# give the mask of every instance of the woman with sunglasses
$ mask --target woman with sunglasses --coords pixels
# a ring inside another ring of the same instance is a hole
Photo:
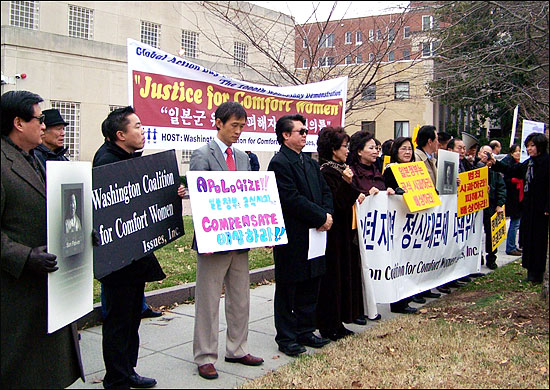
[[[322,278],[317,309],[317,324],[321,335],[334,341],[354,333],[345,327],[342,323],[351,323],[356,319],[364,316],[360,259],[359,247],[353,243],[353,238],[356,233],[352,228],[353,212],[353,206],[356,200],[363,201],[366,196],[351,186],[353,174],[350,168],[346,164],[348,149],[349,136],[342,127],[324,127],[319,134],[317,148],[321,165],[321,173],[332,191],[334,208],[333,219],[333,226],[327,233],[327,241],[325,257],[327,270]]]

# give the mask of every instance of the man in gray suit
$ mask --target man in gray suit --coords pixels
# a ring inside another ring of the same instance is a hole
[[[1,388],[65,388],[80,377],[84,381],[76,324],[72,323],[50,334],[47,333],[47,274],[58,270],[56,256],[47,252],[45,170],[34,156],[33,149],[39,145],[45,128],[44,119],[39,103],[43,101],[42,97],[27,91],[9,91],[1,96],[1,197],[0,204],[1,226],[1,302],[0,307],[1,329]]]
[[[226,357],[224,361],[252,366],[257,366],[263,364],[263,359],[249,354],[247,345],[250,296],[250,286],[248,262],[248,250],[235,250],[212,253],[197,253],[197,265],[195,299],[195,318],[193,352],[200,376],[206,379],[214,379],[219,376],[214,366],[218,356],[219,314],[219,303],[223,285],[225,284],[225,308],[227,324]],[[192,155],[190,161],[190,170],[199,171],[251,171],[248,155],[231,146],[237,142],[246,123],[247,115],[243,107],[235,102],[225,102],[215,111],[215,121],[218,132],[216,137],[206,145],[196,150]],[[197,250],[195,239],[192,247]]]

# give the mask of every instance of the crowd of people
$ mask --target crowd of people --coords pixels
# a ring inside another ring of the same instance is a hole
[[[275,340],[280,351],[290,356],[298,356],[306,351],[305,345],[316,349],[354,333],[344,325],[350,323],[363,324],[380,319],[369,278],[363,278],[354,208],[368,197],[385,191],[390,195],[404,195],[392,172],[392,165],[418,161],[424,162],[435,187],[437,178],[437,155],[440,148],[459,153],[459,172],[489,166],[489,208],[484,211],[485,232],[491,234],[486,218],[505,209],[511,217],[507,253],[520,254],[530,282],[541,283],[545,268],[548,241],[549,189],[548,139],[544,134],[533,133],[524,141],[530,158],[519,163],[519,145],[513,145],[507,158],[497,162],[494,153],[501,144],[477,145],[466,150],[463,139],[438,132],[434,126],[424,125],[418,132],[416,149],[411,137],[401,137],[381,143],[368,131],[360,131],[350,136],[342,127],[324,127],[318,135],[318,162],[304,151],[308,130],[304,116],[298,114],[279,117],[275,130],[280,149],[270,161],[268,169],[275,174],[288,242],[274,247],[275,278],[274,316],[276,333]],[[47,334],[47,274],[58,270],[56,256],[48,252],[46,246],[46,160],[66,160],[62,134],[67,124],[57,110],[41,110],[42,97],[27,91],[12,91],[1,96],[2,129],[1,170],[2,346],[1,379],[3,388],[67,387],[80,377],[84,380],[76,324],[72,323],[51,334]],[[193,352],[199,375],[207,380],[217,378],[220,295],[225,286],[226,338],[225,361],[251,366],[263,365],[264,360],[251,354],[248,345],[248,326],[250,305],[248,249],[199,254],[194,238],[193,248],[197,251]],[[105,388],[148,388],[156,386],[156,379],[140,376],[136,371],[139,343],[139,328],[144,309],[145,282],[164,279],[166,274],[152,253],[102,278],[102,303],[104,307],[103,354],[106,372],[103,382]],[[248,118],[245,109],[237,102],[225,102],[215,112],[216,138],[192,153],[189,169],[204,171],[250,171],[257,160],[235,147]],[[139,157],[145,141],[140,119],[131,106],[113,110],[101,125],[105,143],[96,151],[93,167]],[[430,290],[391,304],[391,311],[408,314],[416,313],[410,302],[425,302],[426,297],[436,298],[441,295]],[[310,229],[327,233],[326,254],[313,258],[307,257]],[[497,268],[496,255],[488,243],[484,259],[489,269]],[[468,281],[467,277],[437,288],[446,293]],[[383,166],[383,154],[390,156],[390,164]],[[181,185],[177,194],[182,198],[186,191]],[[97,244],[97,236],[89,238]]]

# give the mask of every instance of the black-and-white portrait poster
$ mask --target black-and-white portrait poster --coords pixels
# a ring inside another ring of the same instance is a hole
[[[48,333],[52,333],[64,326],[79,319],[93,309],[93,270],[92,229],[92,169],[91,162],[53,161],[46,161],[47,197],[47,251],[56,255],[58,270],[48,274]]]
[[[69,257],[82,252],[84,248],[84,239],[82,225],[82,218],[83,214],[82,205],[82,201],[83,183],[76,183],[74,184],[62,184],[62,207],[63,213],[61,213],[63,230],[62,239],[62,248],[64,257]]]
[[[458,167],[459,157],[458,153],[439,149],[438,151],[437,164],[437,175],[436,188],[440,196],[441,195],[457,194],[457,187]]]

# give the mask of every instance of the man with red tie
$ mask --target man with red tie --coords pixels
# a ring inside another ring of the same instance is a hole
[[[247,341],[249,316],[250,288],[248,261],[248,249],[208,253],[197,253],[197,266],[195,296],[195,319],[193,349],[194,359],[200,376],[206,379],[214,379],[219,376],[214,366],[218,356],[219,314],[219,303],[223,285],[225,284],[225,306],[227,329],[225,361],[252,366],[257,366],[263,364],[263,359],[249,354]],[[216,137],[206,145],[196,150],[192,155],[190,161],[190,170],[199,171],[251,171],[250,162],[247,154],[231,146],[237,142],[246,123],[247,117],[246,110],[237,102],[225,102],[219,106],[215,113],[215,123],[218,130]],[[197,250],[195,239],[192,248]]]

